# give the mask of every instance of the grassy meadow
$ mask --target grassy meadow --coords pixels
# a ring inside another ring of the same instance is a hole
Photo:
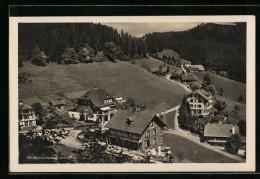
[[[157,106],[163,103],[167,103],[170,108],[180,103],[183,97],[186,92],[177,84],[170,83],[165,79],[154,75],[137,65],[131,64],[127,62],[119,61],[117,63],[107,62],[87,64],[75,64],[67,65],[49,64],[45,67],[36,66],[25,62],[23,67],[19,68],[19,73],[26,72],[31,73],[30,78],[33,82],[30,84],[19,84],[19,97],[25,99],[34,99],[35,103],[37,98],[43,98],[41,96],[52,95],[59,93],[65,93],[90,89],[94,88],[94,86],[105,89],[116,97],[133,98],[137,104],[146,105],[149,109],[153,109]],[[30,100],[26,101],[30,103]]]

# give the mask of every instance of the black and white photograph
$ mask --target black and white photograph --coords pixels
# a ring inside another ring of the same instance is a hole
[[[10,161],[13,171],[55,171],[55,166],[57,171],[81,171],[86,172],[97,171],[141,171],[143,166],[145,171],[254,171],[255,147],[255,90],[254,17],[250,16],[193,17],[173,16],[141,17],[60,17],[32,18],[28,17],[10,18],[10,84]],[[108,165],[106,168],[97,164]]]

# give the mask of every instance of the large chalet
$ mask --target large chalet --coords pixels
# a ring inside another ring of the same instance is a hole
[[[200,90],[195,90],[190,96],[187,100],[190,106],[190,110],[192,115],[195,116],[200,116],[200,115],[204,116],[209,114],[210,113],[210,109],[214,106],[213,105],[212,97],[210,93],[202,89],[198,89]]]
[[[113,117],[106,125],[105,127],[109,129],[108,139],[111,144],[120,146],[134,150],[149,151],[157,151],[157,152],[161,150],[161,146],[163,143],[163,129],[166,125],[158,116],[154,115],[149,111],[145,111],[133,112],[126,110],[119,110]]]
[[[31,106],[24,104],[21,100],[19,103],[19,119],[18,124],[19,122],[19,128],[29,127],[36,126],[36,117],[35,112]]]
[[[102,124],[110,120],[111,116],[115,115],[116,109],[116,101],[114,97],[110,93],[103,89],[97,88],[88,91],[78,99],[76,111],[69,111],[70,116],[73,117],[79,116],[79,114],[84,114],[85,119],[95,121],[100,119]]]

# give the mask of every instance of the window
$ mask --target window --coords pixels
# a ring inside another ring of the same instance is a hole
[[[146,137],[150,137],[150,132],[148,131],[146,131]]]
[[[192,107],[193,107],[193,104],[189,105]]]
[[[156,135],[156,131],[157,133],[156,129],[153,129],[153,135]]]
[[[201,108],[201,105],[198,105],[199,108]]]
[[[156,138],[153,139],[153,144],[156,145]]]
[[[148,140],[145,142],[146,146],[146,147],[150,147],[150,140]]]

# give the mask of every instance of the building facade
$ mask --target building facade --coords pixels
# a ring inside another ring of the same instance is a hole
[[[192,93],[189,98],[187,98],[192,116],[198,116],[203,115],[201,116],[209,115],[210,111],[210,110],[213,106],[213,103],[211,94],[202,89],[198,89],[200,90],[194,90],[196,91]]]
[[[29,127],[36,126],[36,117],[35,112],[31,106],[27,105],[20,101],[19,106],[19,120],[18,122],[19,128]]]
[[[162,122],[158,116],[149,114],[142,111],[133,113],[129,111],[119,110],[108,124],[105,127],[109,128],[108,139],[109,143],[134,150],[160,152],[161,147],[163,143],[163,129],[166,125]]]
[[[228,141],[226,140],[232,136],[230,135],[239,134],[239,128],[237,125],[231,124],[226,124],[214,123],[210,123],[206,125],[204,131],[204,136],[207,142],[207,143],[215,145],[223,145]]]

